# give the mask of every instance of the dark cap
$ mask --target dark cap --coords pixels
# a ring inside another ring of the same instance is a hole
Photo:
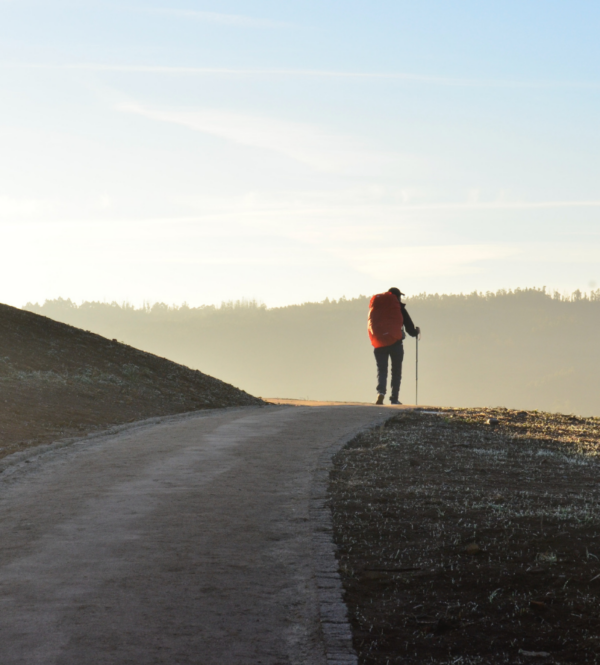
[[[405,294],[401,292],[398,288],[394,287],[391,288],[387,291],[393,294],[397,297],[399,298],[401,296],[405,295]]]

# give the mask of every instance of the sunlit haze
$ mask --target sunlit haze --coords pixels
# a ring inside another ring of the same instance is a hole
[[[600,75],[599,4],[588,2],[494,0],[490,2],[321,1],[115,2],[0,0],[0,77],[3,93],[0,108],[0,217],[3,236],[2,301],[15,305],[61,297],[82,300],[207,304],[252,297],[271,306],[380,292],[395,284],[409,295],[424,292],[452,293],[543,286],[563,292],[595,289],[600,281]]]

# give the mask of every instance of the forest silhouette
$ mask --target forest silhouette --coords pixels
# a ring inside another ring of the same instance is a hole
[[[128,304],[85,302],[79,305],[64,299],[46,301],[43,305],[28,303],[24,309],[82,328],[170,359],[233,384],[257,396],[369,402],[375,398],[375,365],[366,330],[369,297],[361,297],[270,308],[254,301],[227,302],[219,306],[170,306],[160,303],[136,308]],[[419,349],[419,403],[441,406],[494,406],[599,416],[600,370],[600,289],[585,295],[578,291],[568,297],[542,289],[519,289],[482,294],[454,295],[423,294],[407,300],[407,309],[423,334]],[[415,403],[415,339],[405,340],[404,373],[400,398],[403,403]]]

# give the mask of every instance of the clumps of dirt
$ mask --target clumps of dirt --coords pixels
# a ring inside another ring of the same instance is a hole
[[[339,564],[360,664],[425,663],[484,664],[493,663],[592,663],[600,661],[600,515],[599,511],[600,419],[500,409],[444,409],[436,413],[402,412],[383,426],[358,436],[335,457],[330,481],[330,499]]]
[[[29,446],[74,436],[79,436],[111,426],[157,416],[169,415],[202,409],[265,404],[265,402],[219,380],[160,357],[44,317],[0,304],[0,458]]]

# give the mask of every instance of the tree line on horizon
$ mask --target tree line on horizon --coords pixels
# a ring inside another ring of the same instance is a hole
[[[271,308],[252,300],[230,301],[217,306],[170,306],[162,302],[137,308],[129,304],[86,302],[79,305],[65,299],[47,300],[43,305],[28,303],[25,309],[120,341],[200,370],[263,397],[282,397],[350,401],[372,401],[375,396],[375,365],[366,330],[369,296]],[[419,402],[425,404],[444,406],[501,406],[530,410],[534,409],[599,416],[600,356],[597,340],[600,323],[600,289],[587,294],[578,291],[568,295],[547,292],[544,288],[464,294],[421,294],[407,300],[408,311],[424,333],[419,348]],[[401,399],[402,403],[415,403],[415,340],[407,338]]]

